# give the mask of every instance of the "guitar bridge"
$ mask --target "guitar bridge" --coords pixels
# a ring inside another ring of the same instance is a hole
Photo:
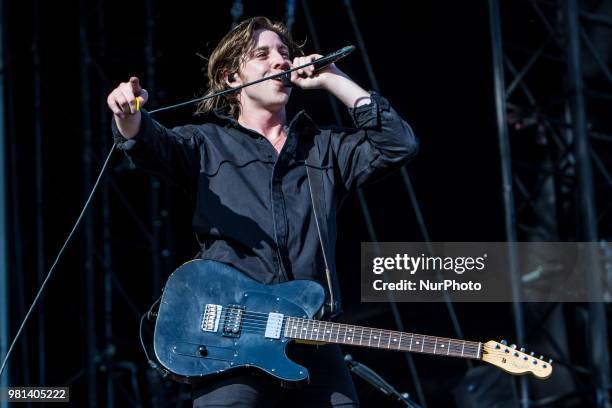
[[[216,332],[218,329],[221,316],[222,309],[223,309],[221,305],[207,304],[205,310],[201,325],[202,331],[212,332]]]

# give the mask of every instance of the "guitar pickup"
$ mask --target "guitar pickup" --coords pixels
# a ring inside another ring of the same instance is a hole
[[[202,330],[209,332],[217,332],[221,316],[222,309],[223,309],[221,305],[207,304],[205,310],[201,325]]]
[[[225,308],[223,327],[223,336],[230,337],[239,337],[240,335],[245,307],[237,305],[230,305]]]
[[[267,322],[264,336],[267,338],[278,339],[280,338],[284,315],[279,313],[269,313]]]

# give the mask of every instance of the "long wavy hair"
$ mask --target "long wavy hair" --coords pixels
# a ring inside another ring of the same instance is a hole
[[[269,30],[276,33],[284,44],[288,47],[291,59],[297,56],[303,56],[302,45],[295,43],[287,27],[282,23],[272,21],[265,17],[254,17],[241,22],[223,37],[211,54],[207,65],[208,88],[205,95],[210,95],[231,88],[225,81],[225,76],[239,71],[240,66],[246,59],[254,46],[254,31],[261,29]],[[229,107],[229,114],[238,119],[240,112],[240,105],[237,92],[233,92],[222,96],[209,99],[198,104],[196,114],[204,114],[220,108]]]

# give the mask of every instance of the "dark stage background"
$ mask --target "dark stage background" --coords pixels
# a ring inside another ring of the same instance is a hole
[[[7,123],[6,163],[9,205],[9,285],[10,327],[13,335],[38,287],[42,271],[47,271],[79,213],[112,143],[106,95],[120,82],[135,74],[150,93],[148,110],[200,96],[206,85],[202,60],[232,25],[231,6],[241,2],[95,1],[48,2],[25,0],[3,2],[5,111]],[[431,241],[506,241],[506,234],[498,128],[496,122],[490,8],[487,1],[374,2],[308,1],[311,29],[303,1],[295,2],[294,38],[306,41],[305,52],[315,52],[315,36],[323,54],[357,42],[347,3],[359,27],[380,91],[412,126],[421,143],[420,155],[406,167]],[[70,386],[73,406],[189,406],[189,388],[159,378],[146,362],[138,340],[138,318],[160,294],[163,283],[172,270],[195,255],[198,246],[190,227],[191,203],[180,191],[131,167],[121,152],[116,152],[86,217],[60,263],[11,360],[10,379],[12,385]],[[595,379],[589,340],[590,309],[585,305],[547,305],[525,309],[524,347],[560,361],[555,379],[531,384],[530,398],[541,406],[595,406]],[[419,355],[413,356],[418,382],[401,354],[348,347],[344,350],[382,375],[389,383],[430,407],[478,406],[458,401],[468,388],[463,380],[469,368],[464,361]],[[542,98],[535,102],[524,96],[520,100],[532,108],[508,113],[512,153],[524,166],[514,163],[526,189],[538,184],[538,170],[526,163],[543,163],[542,126],[528,121],[539,119],[533,112],[559,113],[564,90],[563,46],[551,45],[550,54],[527,78]],[[359,243],[371,240],[357,194],[345,203],[339,215],[337,258],[345,307],[343,321],[374,327],[397,329],[389,304],[359,302]],[[363,190],[378,241],[424,241],[403,176],[398,173]],[[516,42],[506,49],[522,67],[548,35],[537,9],[557,25],[556,2],[503,1],[500,13],[504,38]],[[457,320],[466,340],[517,339],[512,304],[454,304]],[[586,83],[604,97],[589,99],[589,128],[602,136],[591,141],[605,170],[610,162],[610,83],[591,57],[582,66],[593,70]],[[458,337],[446,304],[397,304],[406,331],[442,336]],[[518,240],[585,240],[577,231],[582,219],[571,191],[564,196],[571,209],[552,217],[555,235],[536,234],[539,212],[519,213]],[[494,406],[482,396],[493,396],[510,407],[520,384],[492,371],[472,381],[471,395],[479,395],[481,406]],[[321,125],[336,122],[325,92],[294,90],[288,116],[303,108]],[[595,165],[593,203],[598,212],[598,239],[610,241],[610,178]],[[244,1],[242,18],[259,15],[285,20],[287,1]],[[374,88],[359,49],[337,65],[368,90]],[[358,378],[354,379],[363,407],[401,405]],[[157,120],[169,127],[188,122],[199,123],[190,106],[155,115]],[[596,44],[609,68],[610,26],[603,24]],[[612,20],[607,1],[579,2],[584,12],[599,12]],[[540,317],[548,312],[557,318],[550,328]],[[518,188],[514,193],[518,205],[525,200]],[[343,124],[349,124],[347,114],[341,108]],[[597,326],[606,340],[606,325]]]

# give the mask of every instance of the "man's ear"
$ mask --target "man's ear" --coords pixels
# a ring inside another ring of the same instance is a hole
[[[238,73],[227,73],[225,76],[225,81],[230,87],[234,88],[241,85],[241,81],[239,76]]]

